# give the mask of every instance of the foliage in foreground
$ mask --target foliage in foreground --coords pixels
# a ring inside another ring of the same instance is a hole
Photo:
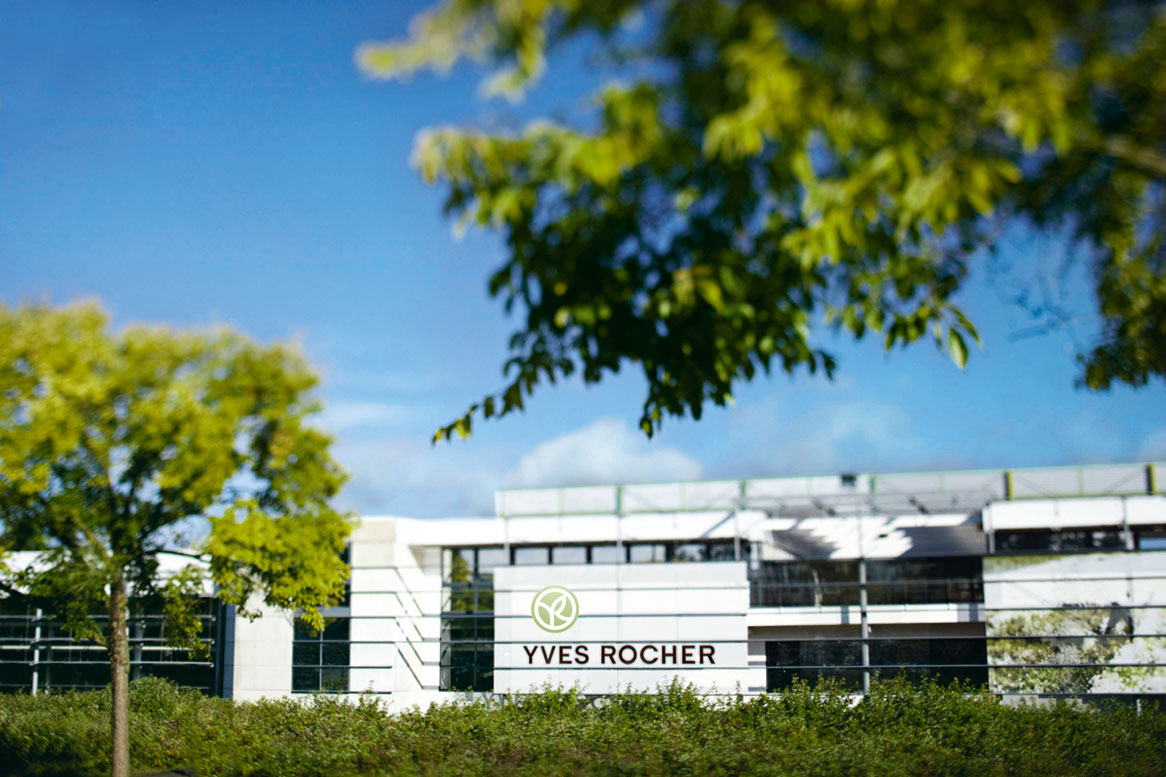
[[[1100,710],[1067,704],[1009,707],[989,695],[929,685],[918,688],[899,683],[876,683],[871,697],[856,706],[836,688],[825,686],[750,700],[737,697],[709,706],[690,690],[674,686],[659,696],[631,693],[613,697],[602,708],[585,708],[576,691],[550,690],[512,704],[449,704],[390,717],[372,696],[353,705],[331,697],[239,703],[178,689],[164,681],[149,679],[134,683],[131,709],[132,753],[137,769],[181,768],[198,775],[454,775],[505,774],[546,775],[842,775],[1162,775],[1164,768],[1161,743],[1166,740],[1166,716],[1117,708]],[[13,773],[28,775],[98,775],[108,769],[108,692],[68,692],[48,695],[0,697],[0,763]]]
[[[976,331],[956,304],[958,290],[1010,227],[1069,240],[1071,259],[1094,273],[1097,339],[1079,354],[1081,382],[1094,390],[1124,382],[1137,387],[1166,376],[1166,143],[1166,2],[947,0],[436,0],[412,22],[406,39],[361,47],[357,61],[370,78],[401,78],[423,68],[443,72],[466,59],[494,71],[488,89],[516,97],[547,69],[552,99],[571,87],[549,57],[556,48],[590,52],[589,78],[612,78],[590,104],[517,130],[438,127],[420,134],[414,159],[423,177],[444,187],[446,213],[500,233],[507,255],[491,274],[489,292],[517,314],[503,389],[488,395],[434,437],[470,436],[472,421],[520,411],[537,386],[577,373],[592,384],[625,367],[641,369],[647,387],[640,424],[650,436],[666,415],[699,418],[709,404],[726,405],[737,387],[763,372],[836,367],[820,328],[830,325],[859,339],[876,334],[888,348],[932,338],[963,367]],[[1051,293],[1052,276],[1017,300],[1049,331],[1081,324]]]

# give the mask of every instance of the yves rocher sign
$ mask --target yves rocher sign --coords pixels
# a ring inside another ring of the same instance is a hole
[[[520,692],[547,686],[580,687],[585,693],[612,693],[630,688],[650,690],[678,679],[706,691],[732,692],[765,682],[748,664],[747,631],[748,588],[745,564],[738,562],[599,565],[558,565],[500,568],[495,573],[495,692]]]

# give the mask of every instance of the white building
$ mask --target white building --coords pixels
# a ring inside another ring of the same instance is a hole
[[[629,687],[651,689],[677,678],[712,693],[779,691],[798,678],[832,677],[857,690],[877,674],[961,678],[1007,695],[1166,695],[1166,502],[1159,463],[1055,469],[835,476],[504,491],[496,494],[496,517],[434,520],[368,516],[350,540],[351,592],[345,605],[325,612],[330,624],[320,635],[308,632],[288,613],[271,611],[251,622],[209,607],[207,634],[215,643],[214,661],[189,663],[150,640],[148,620],[139,642],[138,671],[163,674],[240,700],[318,691],[378,694],[395,709],[475,693],[521,692],[548,684],[574,686],[597,695]],[[44,638],[49,621],[18,612],[2,617],[0,681],[9,687],[84,685],[69,657],[78,647]],[[100,668],[89,666],[91,682],[100,682]]]

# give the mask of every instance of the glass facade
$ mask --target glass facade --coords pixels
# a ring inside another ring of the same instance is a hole
[[[510,561],[509,556],[502,548],[461,548],[443,552],[444,576],[440,655],[440,686],[441,690],[489,692],[493,690],[494,659],[493,654],[494,622],[493,569]]]
[[[103,688],[110,682],[107,648],[94,642],[78,640],[51,616],[37,613],[22,596],[10,596],[0,600],[0,691],[12,692],[38,690]],[[212,694],[221,693],[222,684],[215,667],[220,666],[222,607],[210,597],[201,600],[202,641],[208,646],[208,654],[200,655],[166,645],[161,601],[152,597],[132,601],[128,618],[131,680],[146,676],[164,677],[178,684]],[[100,628],[108,621],[104,616],[94,618]]]
[[[962,557],[906,558],[867,561],[867,600],[869,605],[983,603],[982,561],[980,557]],[[860,602],[859,560],[817,560],[782,562],[762,562],[751,573],[751,606],[760,607],[857,606]]]
[[[988,684],[986,639],[982,637],[897,637],[869,640],[869,669],[871,676],[886,679],[901,677],[912,679],[932,678],[941,683],[948,683],[958,679],[980,686]],[[850,690],[861,690],[863,670],[861,639],[811,639],[768,641],[766,645],[767,691],[787,690],[797,679],[813,685],[821,678],[834,679]]]

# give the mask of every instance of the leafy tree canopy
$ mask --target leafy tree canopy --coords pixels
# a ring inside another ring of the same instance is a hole
[[[37,550],[41,561],[33,568],[7,570],[5,586],[40,601],[78,635],[104,641],[126,635],[105,633],[91,617],[98,612],[117,620],[110,594],[118,586],[132,595],[165,596],[168,640],[196,648],[199,623],[189,605],[210,577],[220,598],[252,616],[258,603],[303,611],[305,620],[322,627],[318,608],[341,596],[348,569],[341,559],[350,523],[327,504],[345,478],[328,453],[329,438],[307,423],[318,407],[311,394],[317,380],[295,348],[262,347],[233,332],[179,333],[160,328],[133,327],[111,335],[105,313],[92,304],[57,309],[41,306],[0,309],[0,550]],[[203,560],[164,580],[158,580],[159,554],[171,550]],[[190,549],[179,535],[195,519],[205,519],[210,530],[200,547]]]
[[[811,328],[824,322],[860,338],[876,332],[888,349],[931,336],[962,368],[976,329],[952,301],[976,257],[1010,223],[1021,220],[1043,230],[1066,230],[1094,273],[1101,326],[1097,341],[1079,355],[1082,384],[1100,390],[1119,382],[1140,386],[1166,375],[1166,198],[1166,15],[1162,2],[1077,0],[1019,3],[996,0],[655,0],[445,0],[416,18],[407,40],[362,46],[357,61],[373,77],[399,77],[421,68],[447,69],[465,57],[494,69],[488,88],[515,97],[544,71],[548,48],[571,38],[593,38],[629,78],[601,89],[585,127],[542,119],[512,134],[437,127],[420,135],[414,156],[424,178],[445,185],[449,214],[504,233],[509,256],[490,278],[489,292],[526,315],[511,339],[506,386],[436,433],[434,440],[469,435],[475,412],[487,418],[520,409],[537,384],[581,371],[585,382],[596,382],[628,361],[640,365],[649,383],[640,425],[650,435],[666,415],[700,417],[705,402],[729,402],[734,384],[774,368],[834,371],[833,356],[812,343]]]

